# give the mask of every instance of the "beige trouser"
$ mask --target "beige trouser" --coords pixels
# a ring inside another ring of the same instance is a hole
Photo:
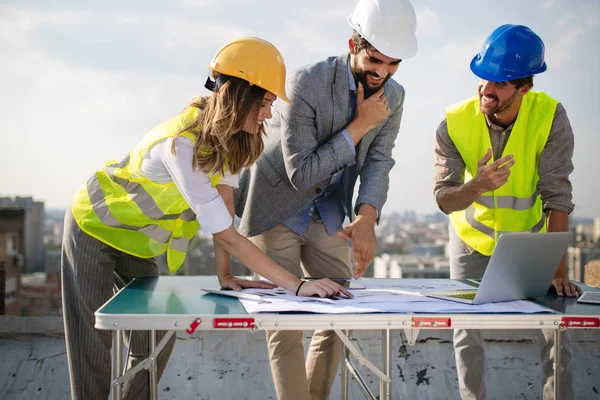
[[[328,399],[342,356],[342,348],[340,340],[333,331],[314,331],[305,363],[302,341],[302,331],[266,331],[272,375],[279,400],[311,400]],[[303,238],[281,224],[260,235],[250,238],[261,249],[283,267],[300,277],[352,277],[350,251],[347,241],[339,238],[336,234],[329,236],[320,219],[314,216]]]

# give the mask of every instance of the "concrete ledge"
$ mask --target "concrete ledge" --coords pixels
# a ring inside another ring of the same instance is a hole
[[[270,373],[264,332],[232,332],[200,331],[192,336],[180,331],[174,352],[159,386],[159,399],[276,399],[275,391]],[[70,392],[64,340],[62,336],[62,319],[57,317],[25,318],[0,316],[0,398],[13,400],[46,399],[67,399]],[[392,331],[392,383],[393,399],[459,399],[451,330],[421,330],[416,346],[408,346],[401,331]],[[541,377],[537,336],[534,331],[485,331],[486,345],[488,399],[541,399]],[[600,399],[600,367],[600,331],[584,330],[569,331],[574,348],[574,373],[577,399]],[[355,331],[353,342],[374,365],[380,365],[380,333],[372,331]],[[375,375],[353,360],[374,392],[378,394],[379,384]],[[364,398],[357,386],[351,382],[349,399],[356,400]],[[340,397],[340,380],[339,373],[332,390],[332,400]],[[304,344],[306,350],[312,332],[305,331]]]
[[[30,317],[8,316],[0,316],[0,334],[25,334],[46,335],[50,335],[54,336],[59,335],[64,335],[64,327],[62,317],[45,316],[43,317]]]

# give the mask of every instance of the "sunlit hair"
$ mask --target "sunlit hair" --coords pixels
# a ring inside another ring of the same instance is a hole
[[[232,174],[237,174],[244,168],[253,164],[261,154],[264,148],[263,140],[264,128],[257,123],[256,132],[245,132],[241,129],[248,118],[257,122],[265,90],[242,79],[227,76],[227,80],[215,93],[205,97],[196,97],[188,107],[195,107],[201,110],[197,119],[189,126],[181,130],[174,138],[187,131],[196,135],[194,167],[207,173],[223,173],[227,170]],[[170,150],[175,154],[175,139]]]
[[[519,89],[524,86],[529,86],[531,89],[533,86],[533,76],[529,76],[527,77],[521,78],[509,81],[515,86],[516,89]]]
[[[372,45],[362,36],[355,30],[354,29],[351,39],[354,44],[354,49],[355,53],[361,52],[359,51],[363,49],[364,49],[368,51],[376,51],[375,47]]]

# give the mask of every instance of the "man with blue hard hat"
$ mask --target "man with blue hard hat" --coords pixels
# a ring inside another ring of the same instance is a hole
[[[446,117],[439,126],[436,135],[434,192],[439,208],[451,217],[449,250],[451,279],[481,279],[500,232],[535,232],[568,231],[570,214],[574,208],[569,177],[573,169],[572,159],[574,144],[573,134],[565,109],[559,102],[543,92],[533,91],[533,76],[546,70],[543,40],[528,27],[520,25],[502,25],[492,32],[470,64],[471,71],[480,78],[477,95],[447,108]],[[463,399],[486,399],[483,339],[480,330],[456,330],[453,334],[460,393]],[[542,345],[543,399],[554,398],[553,355],[553,330],[544,330],[538,334]],[[564,335],[561,359],[563,367],[560,385],[560,399],[574,398],[571,364],[572,355],[570,339]],[[564,256],[552,282],[559,296],[577,296],[582,290],[568,280]]]

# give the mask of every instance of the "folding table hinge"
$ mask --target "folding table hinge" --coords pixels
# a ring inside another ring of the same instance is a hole
[[[412,329],[408,328],[410,329],[404,329],[404,333],[408,344],[412,346],[415,344],[420,331],[420,329]]]
[[[216,329],[250,329],[254,328],[254,324],[255,322],[253,318],[214,318],[213,323],[213,327]]]
[[[451,318],[437,317],[422,317],[414,316],[412,319],[412,326],[422,328],[447,328],[451,327]]]
[[[334,330],[343,343],[349,350],[352,355],[362,364],[378,376],[382,380],[387,383],[391,383],[391,378],[384,373],[367,359],[350,340],[350,338],[340,330]]]
[[[567,328],[587,328],[600,327],[600,318],[596,317],[563,317],[561,321],[563,326]]]
[[[195,318],[190,325],[186,330],[186,332],[190,335],[192,335],[201,323],[203,321],[199,318]]]

